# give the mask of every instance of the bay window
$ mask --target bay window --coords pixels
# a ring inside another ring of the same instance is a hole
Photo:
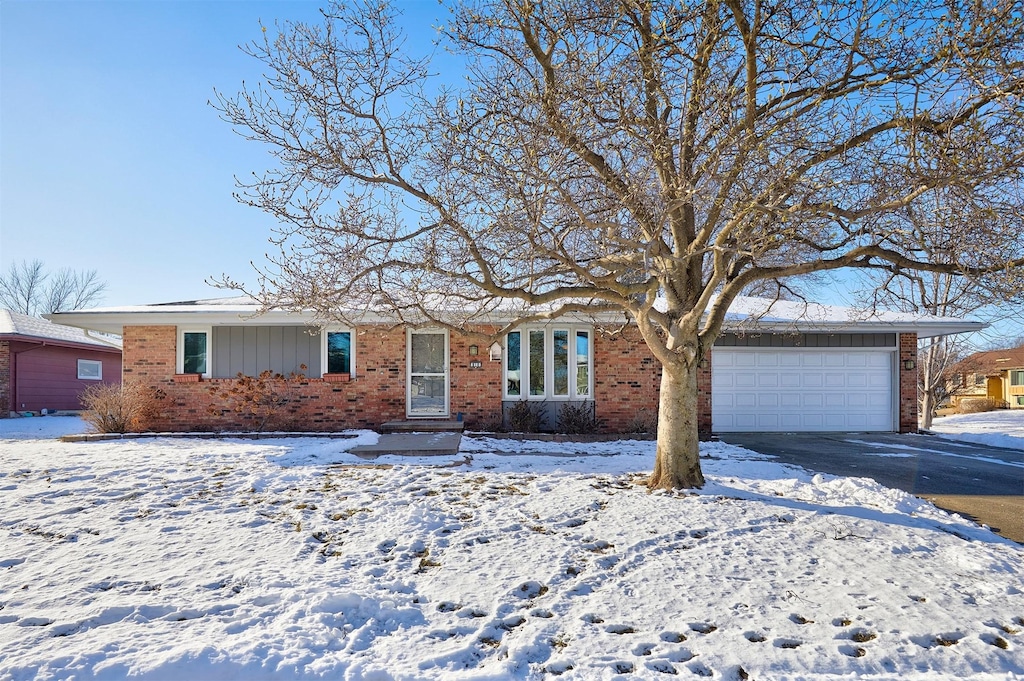
[[[590,399],[592,394],[592,331],[588,328],[571,325],[564,326],[554,325],[546,328],[530,328],[509,332],[505,339],[506,356],[504,366],[504,398],[509,399],[525,398],[538,400],[547,399]]]

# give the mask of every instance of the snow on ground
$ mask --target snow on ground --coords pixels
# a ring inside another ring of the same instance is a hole
[[[47,436],[83,430],[76,419],[0,420],[0,679],[473,679],[715,678],[719,679],[924,678],[1024,678],[1024,548],[904,493],[861,479],[808,474],[720,442],[702,447],[707,485],[698,492],[648,494],[637,482],[653,466],[653,442],[560,445],[469,437],[457,457],[363,461],[343,451],[355,440],[301,439],[248,441],[157,438],[70,444]]]
[[[1024,450],[1024,409],[1009,409],[974,414],[956,415],[934,418],[931,430],[947,438],[1012,449]]]

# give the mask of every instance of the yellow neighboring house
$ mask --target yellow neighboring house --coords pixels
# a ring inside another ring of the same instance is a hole
[[[987,397],[997,402],[1003,408],[1024,408],[1024,345],[1010,349],[986,351],[973,354],[958,364],[952,379],[954,395],[951,400],[956,404],[963,398]]]

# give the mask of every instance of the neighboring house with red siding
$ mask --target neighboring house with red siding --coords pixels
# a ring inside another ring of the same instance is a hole
[[[101,383],[121,383],[121,347],[114,341],[101,339],[80,329],[7,310],[0,310],[0,418],[23,412],[81,410],[79,395],[87,387]]]
[[[546,413],[548,428],[555,427],[559,410],[570,404],[592,408],[605,432],[629,432],[657,412],[661,368],[639,336],[635,325],[622,325],[622,316],[574,315],[499,332],[511,320],[499,310],[460,331],[401,323],[384,313],[354,312],[345,315],[349,323],[323,326],[311,315],[275,310],[262,312],[248,299],[232,298],[142,306],[106,308],[49,315],[63,323],[123,336],[124,378],[151,386],[161,398],[162,414],[153,427],[160,430],[236,430],[247,425],[232,411],[218,408],[217,393],[240,373],[252,377],[265,370],[285,375],[301,372],[303,378],[287,383],[289,429],[315,431],[378,427],[384,422],[407,419],[464,420],[467,429],[485,429],[507,421],[509,409],[523,401]],[[917,430],[917,338],[980,330],[984,324],[956,319],[831,307],[806,303],[744,298],[735,301],[721,335],[699,371],[699,425],[702,433],[737,431],[858,431],[905,432]]]

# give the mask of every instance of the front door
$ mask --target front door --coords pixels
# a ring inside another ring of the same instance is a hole
[[[448,334],[442,331],[411,331],[407,335],[407,364],[408,370],[407,393],[407,417],[447,417],[449,413],[449,389]]]

